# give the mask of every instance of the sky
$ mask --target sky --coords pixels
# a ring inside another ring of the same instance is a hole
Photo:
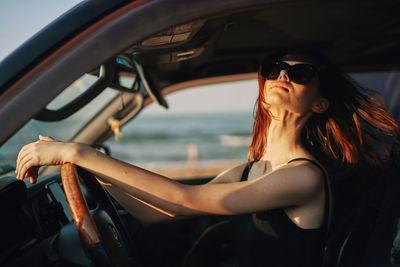
[[[257,82],[254,80],[231,83],[227,83],[210,86],[202,86],[169,95],[166,99],[170,107],[167,111],[162,107],[152,104],[146,110],[145,114],[195,113],[246,112],[252,112],[257,94]],[[0,61],[50,22],[81,1],[75,0],[0,0]],[[187,101],[189,97],[197,100],[195,103]]]
[[[250,80],[246,81],[243,81],[195,87],[188,90],[179,91],[166,96],[166,100],[169,105],[168,110],[154,103],[153,103],[141,114],[146,115],[159,115],[197,113],[211,113],[246,112],[252,114],[254,105],[257,97],[258,88],[256,80]],[[196,98],[196,102],[192,100]]]
[[[49,23],[69,9],[82,1],[78,0],[0,0],[0,61],[21,44]]]

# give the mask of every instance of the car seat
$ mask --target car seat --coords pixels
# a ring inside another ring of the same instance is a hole
[[[334,219],[331,231],[325,247],[323,267],[343,267],[372,266],[376,267],[393,266],[400,266],[400,208],[398,205],[400,202],[400,146],[398,141],[393,144],[390,162],[390,168],[374,178],[373,183],[366,187],[361,188],[361,191],[355,191],[352,201],[347,201],[335,208],[336,213]],[[340,213],[341,209],[347,204],[352,203],[351,207],[344,212]]]

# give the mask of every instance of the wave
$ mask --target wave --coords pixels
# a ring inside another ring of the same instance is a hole
[[[156,117],[135,120],[135,123],[126,125],[122,130],[122,139],[116,142],[113,137],[106,142],[109,147],[113,156],[121,160],[133,163],[150,163],[169,162],[174,163],[187,161],[188,157],[187,144],[194,143],[198,149],[198,162],[202,162],[205,160],[241,160],[247,158],[247,152],[250,141],[252,122],[247,116],[233,115],[228,116],[216,114],[215,115],[199,116],[194,117],[190,116],[176,116],[171,118],[165,117],[160,118]]]
[[[251,137],[250,136],[246,136],[228,135],[221,135],[220,138],[220,143],[222,146],[233,147],[249,146],[251,141]]]
[[[161,133],[141,132],[143,133],[125,133],[123,130],[122,133],[123,137],[122,140],[126,142],[141,142],[146,141],[150,142],[155,141],[160,141],[175,140],[179,137],[177,134]]]

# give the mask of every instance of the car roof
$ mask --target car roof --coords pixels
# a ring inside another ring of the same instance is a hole
[[[400,55],[397,51],[400,44],[400,18],[397,13],[400,8],[400,1],[278,1],[268,3],[262,6],[240,10],[235,10],[207,17],[202,20],[196,20],[203,25],[190,40],[184,43],[161,45],[152,47],[136,44],[126,53],[146,67],[155,79],[159,79],[160,86],[166,83],[175,83],[204,77],[251,72],[257,72],[261,59],[282,48],[292,49],[299,48],[317,49],[328,55],[332,61],[348,72],[380,71],[393,69],[393,65],[400,63]],[[192,53],[192,57],[184,58],[179,58],[178,54]],[[165,34],[175,29],[171,28],[164,31]]]

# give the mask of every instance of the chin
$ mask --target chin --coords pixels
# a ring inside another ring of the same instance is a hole
[[[282,95],[278,94],[272,94],[268,96],[267,95],[265,103],[270,106],[279,105],[279,106],[287,104],[287,101]]]

